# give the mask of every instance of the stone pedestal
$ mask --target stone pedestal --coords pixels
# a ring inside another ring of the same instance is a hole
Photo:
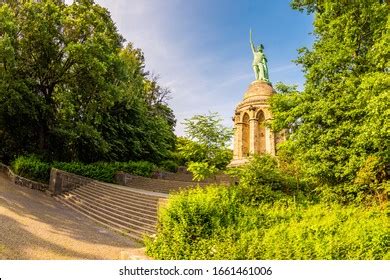
[[[267,153],[272,155],[276,155],[275,144],[276,138],[274,133],[266,124],[272,117],[269,104],[269,99],[274,93],[274,89],[270,83],[263,81],[253,81],[250,85],[247,91],[245,92],[243,101],[237,105],[233,119],[234,123],[234,146],[233,159],[229,166],[237,166],[248,162],[251,155],[256,154]]]

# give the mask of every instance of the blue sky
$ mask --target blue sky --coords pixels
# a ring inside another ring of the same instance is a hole
[[[304,46],[311,46],[314,38],[309,34],[312,29],[312,17],[291,9],[288,0],[140,0],[94,0],[99,4],[108,8],[121,34],[130,42],[144,51],[147,70],[160,76],[160,84],[170,88],[172,92],[169,103],[177,118],[176,134],[184,135],[184,129],[181,123],[185,118],[189,118],[196,114],[203,114],[209,112],[217,112],[223,117],[225,126],[232,126],[231,118],[236,105],[242,98],[250,82],[255,79],[251,68],[252,56],[249,44],[249,28],[253,29],[253,37],[256,45],[263,43],[269,64],[270,78],[273,84],[280,81],[289,84],[298,84],[301,88],[305,78],[299,67],[291,61],[297,57],[297,49]]]

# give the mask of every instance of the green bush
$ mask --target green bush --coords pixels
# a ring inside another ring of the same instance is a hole
[[[33,180],[46,183],[49,181],[50,175],[50,165],[47,163],[42,161],[34,155],[29,156],[20,156],[15,160],[11,164],[11,169],[17,174],[23,177]]]
[[[108,182],[114,182],[115,174],[121,171],[135,175],[150,177],[152,173],[156,168],[154,164],[145,161],[135,162],[130,161],[128,162],[114,162],[110,163],[106,162],[100,162],[89,164],[85,164],[78,162],[65,163],[57,162],[53,163],[53,167],[58,169],[90,178],[101,181]]]
[[[162,168],[167,171],[175,173],[177,172],[179,166],[175,161],[171,160],[167,160],[162,162],[158,165]]]
[[[369,208],[349,206],[341,206],[337,204],[328,205],[324,204],[318,204],[305,207],[299,207],[274,206],[267,209],[259,209],[252,214],[263,214],[269,217],[279,217],[268,229],[253,229],[240,236],[240,244],[247,251],[246,258],[253,259],[306,259],[349,260],[390,259],[390,228],[385,226],[389,222],[385,211],[378,208]]]
[[[162,208],[159,217],[157,239],[146,239],[146,243],[148,254],[158,259],[192,259],[201,258],[199,254],[205,253],[201,248],[195,248],[192,246],[198,246],[212,235],[215,230],[223,225],[233,223],[229,220],[237,216],[234,212],[239,209],[234,209],[235,190],[218,186],[211,186],[206,189],[202,188],[190,189],[171,196],[166,207]],[[199,252],[194,255],[194,251]]]
[[[52,167],[82,176],[90,178],[101,181],[109,182],[113,182],[113,179],[115,175],[115,168],[109,164],[105,165],[99,164],[100,165],[94,164],[85,164],[78,162],[72,162],[68,163],[62,162],[54,162]]]
[[[47,163],[39,159],[35,156],[19,156],[11,165],[11,167],[16,174],[34,180],[47,183],[50,177],[50,169],[53,167],[65,171],[97,180],[101,181],[110,182],[114,182],[114,177],[117,172],[121,171],[135,175],[150,177],[152,173],[156,168],[154,164],[145,161],[133,162],[132,161],[126,162],[114,162],[110,163],[104,162],[99,162],[90,164],[86,164],[79,162],[59,162]]]
[[[189,162],[188,165],[187,170],[193,174],[193,180],[196,181],[201,181],[211,177],[216,174],[219,170],[213,165],[208,164],[210,163],[204,162]]]
[[[390,231],[388,218],[386,212],[378,208],[368,208],[349,206],[340,206],[336,204],[309,204],[297,203],[292,199],[285,198],[273,203],[262,203],[255,207],[242,204],[242,194],[238,188],[213,186],[205,189],[198,189],[186,191],[171,196],[166,207],[161,210],[159,218],[157,237],[146,239],[147,253],[151,256],[158,259],[390,259]]]
[[[290,197],[295,196],[296,199],[306,196],[310,193],[310,186],[303,181],[298,181],[292,176],[281,171],[278,167],[278,163],[275,157],[268,155],[255,155],[248,164],[242,166],[237,168],[232,168],[227,171],[227,173],[234,177],[238,178],[239,182],[239,187],[242,199],[242,203],[249,203],[255,205],[265,202],[272,202],[280,199],[284,197]]]
[[[150,177],[152,174],[157,168],[155,164],[146,161],[142,161],[134,162],[131,161],[127,162],[120,162],[112,163],[116,168],[117,172],[121,171],[135,175],[143,176],[146,177]]]

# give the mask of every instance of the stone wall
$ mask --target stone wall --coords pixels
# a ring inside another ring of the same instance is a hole
[[[194,187],[198,185],[201,186],[209,185],[211,183],[200,182],[202,183],[194,182],[169,180],[165,179],[156,179],[139,176],[129,174],[122,172],[118,172],[115,177],[115,182],[120,185],[127,186],[133,188],[141,189],[154,192],[167,193],[175,191],[184,188]]]
[[[85,185],[100,186],[108,188],[110,187],[113,188],[110,184],[102,182],[81,176],[53,168],[52,167],[50,177],[49,190],[52,195],[58,195],[64,192],[67,192],[77,188]],[[161,205],[165,203],[167,199],[167,195],[158,193],[153,194],[151,193],[144,193],[154,199],[157,198],[158,200],[158,205]]]
[[[99,182],[92,179],[81,176],[71,173],[56,169],[57,168],[52,168],[51,171],[50,175],[49,190],[53,195],[57,195],[63,193],[63,192],[67,192],[92,182],[94,182],[92,181]]]
[[[0,164],[0,172],[1,172],[7,175],[10,180],[11,181],[16,184],[21,186],[31,188],[29,189],[34,189],[45,192],[49,189],[49,185],[31,180],[20,176],[15,174],[8,166],[1,163]]]
[[[193,176],[192,173],[184,169],[183,169],[175,173],[165,171],[159,172],[155,172],[152,176],[153,179],[158,179],[174,181],[179,181],[190,182],[194,184],[197,184],[198,182],[192,180]],[[232,178],[225,174],[217,174],[214,178],[209,178],[201,181],[198,183],[204,184],[202,183],[213,184],[228,184],[232,183]]]

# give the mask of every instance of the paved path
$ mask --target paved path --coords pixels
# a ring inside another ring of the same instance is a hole
[[[141,245],[121,235],[99,225],[43,193],[13,184],[8,180],[4,174],[0,173],[0,259],[147,259]]]

